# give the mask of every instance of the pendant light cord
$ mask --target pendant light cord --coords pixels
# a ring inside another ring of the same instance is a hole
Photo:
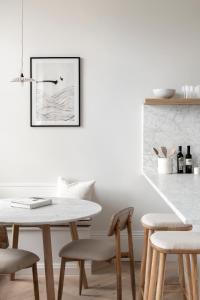
[[[24,77],[23,71],[24,65],[24,0],[18,0],[21,5],[21,8],[20,6],[19,10],[21,13],[20,24],[21,33],[19,33],[21,45],[21,67],[20,65],[21,69],[20,75],[12,80],[10,81],[13,82],[20,82],[23,86],[23,83],[28,82],[30,83],[36,81],[30,77]]]
[[[23,54],[24,48],[23,50],[24,46],[24,5],[23,0],[21,0],[21,74],[23,74],[23,58],[24,52]]]

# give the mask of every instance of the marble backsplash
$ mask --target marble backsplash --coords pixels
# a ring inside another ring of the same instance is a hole
[[[174,147],[178,148],[179,145],[182,145],[184,154],[186,153],[186,149],[187,145],[191,145],[191,153],[193,157],[193,162],[194,166],[200,166],[200,105],[144,105],[143,108],[143,168],[147,171],[156,171],[157,167],[157,158],[152,149],[154,147],[165,146],[168,148]],[[176,172],[176,154],[173,160],[173,172]]]

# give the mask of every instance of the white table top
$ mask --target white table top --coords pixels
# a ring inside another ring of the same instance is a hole
[[[149,182],[165,201],[170,207],[179,217],[185,224],[200,225],[200,176],[192,174],[176,174],[160,175],[155,172],[144,171],[144,175]]]
[[[0,224],[38,225],[47,224],[62,224],[67,223],[70,221],[75,221],[89,217],[93,216],[101,212],[102,208],[99,204],[90,201],[78,199],[58,198],[53,198],[53,205],[51,205],[34,209],[31,209],[11,207],[10,203],[12,199],[0,199]]]

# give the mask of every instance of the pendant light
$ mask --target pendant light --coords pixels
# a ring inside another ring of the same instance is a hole
[[[12,78],[11,82],[23,83],[22,84],[26,82],[31,82],[35,81],[35,80],[29,77],[25,77],[23,72],[24,56],[24,3],[23,1],[25,0],[21,0],[21,69],[20,76],[13,79]]]

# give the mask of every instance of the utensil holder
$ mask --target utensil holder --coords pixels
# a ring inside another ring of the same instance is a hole
[[[172,162],[171,158],[158,158],[158,173],[161,174],[171,174],[172,172]]]

